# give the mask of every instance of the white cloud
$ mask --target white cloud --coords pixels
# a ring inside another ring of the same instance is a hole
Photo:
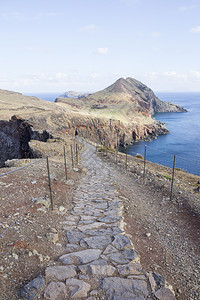
[[[97,54],[104,55],[108,53],[108,48],[104,47],[105,48],[98,48],[97,50]]]
[[[59,13],[53,12],[48,12],[42,13],[43,12],[39,13],[34,17],[37,19],[43,18],[46,17],[55,17],[61,15]]]
[[[178,72],[174,70],[170,71],[160,72],[149,72],[144,75],[144,78],[141,78],[141,82],[143,79],[145,83],[155,91],[159,91],[184,92],[199,92],[200,90],[200,71],[194,70],[190,70],[183,72]]]
[[[24,16],[20,13],[15,11],[15,12],[4,13],[0,13],[0,17],[6,19],[4,18],[9,19],[14,19],[18,21],[22,21],[24,18]]]
[[[97,73],[91,73],[92,80],[93,79],[94,79],[98,78],[99,74]]]
[[[188,77],[188,73],[179,73],[175,71],[169,71],[171,72],[166,71],[168,72],[164,72],[161,74],[165,77],[177,79],[181,79],[181,80],[189,78]]]
[[[196,26],[198,27],[194,27],[189,30],[194,33],[199,33],[200,31],[200,26]]]
[[[183,6],[179,7],[179,10],[182,11],[186,11],[187,9],[187,7],[186,6]]]
[[[56,74],[55,77],[57,79],[67,79],[68,77],[68,75],[64,73],[60,72]]]
[[[151,32],[151,36],[154,38],[156,38],[160,36],[160,33],[158,32]]]
[[[120,0],[120,2],[122,2],[124,4],[128,5],[132,5],[140,1],[138,0]]]
[[[152,49],[156,52],[159,52],[161,49],[159,47],[155,47]]]
[[[191,5],[187,5],[189,6],[184,5],[179,7],[179,11],[184,12],[191,10],[196,9],[197,6],[193,4]]]
[[[79,28],[80,31],[83,32],[94,31],[99,28],[99,27],[94,24],[88,24],[90,25],[86,25]]]
[[[200,80],[200,72],[199,71],[191,70],[190,69],[189,74],[194,78]]]

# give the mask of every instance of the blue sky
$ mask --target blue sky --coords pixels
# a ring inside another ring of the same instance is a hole
[[[6,89],[21,92],[56,92],[60,93],[70,90],[93,92],[104,88],[111,84],[120,77],[133,77],[147,85],[155,91],[200,91],[200,0],[81,0],[0,0],[0,89]]]

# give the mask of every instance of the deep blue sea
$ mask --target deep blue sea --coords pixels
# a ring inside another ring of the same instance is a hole
[[[37,97],[47,101],[54,102],[56,98],[62,94],[64,93],[62,92],[58,93],[24,93],[24,95]]]
[[[156,95],[159,99],[177,104],[182,106],[189,111],[186,113],[159,113],[154,116],[155,119],[165,123],[170,132],[169,134],[160,136],[156,139],[149,142],[144,141],[138,142],[133,145],[128,146],[128,153],[132,155],[139,153],[144,156],[144,147],[147,146],[147,160],[171,167],[173,166],[173,155],[176,155],[176,167],[200,176],[200,93],[171,93],[157,92]],[[29,96],[35,96],[45,100],[53,102],[62,92],[58,93],[28,93]]]
[[[138,142],[133,145],[128,146],[128,153],[132,155],[139,153],[144,156],[144,152],[145,144],[147,147],[147,160],[171,167],[173,166],[173,155],[176,155],[176,167],[200,176],[200,93],[165,93],[157,92],[156,95],[158,98],[167,102],[172,102],[182,106],[189,111],[185,113],[161,113],[154,115],[155,119],[165,123],[170,133],[166,135],[161,135],[156,139],[149,142],[144,141]]]

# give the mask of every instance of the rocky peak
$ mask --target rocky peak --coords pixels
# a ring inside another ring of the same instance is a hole
[[[151,89],[144,84],[134,78],[128,77],[127,79],[121,78],[111,85],[103,90],[95,93],[88,97],[86,97],[87,101],[96,101],[96,103],[106,104],[113,103],[111,104],[118,103],[127,103],[134,108],[132,110],[141,111],[147,115],[152,114],[159,112],[182,112],[186,111],[185,109],[177,105],[176,105],[162,101],[157,97]]]

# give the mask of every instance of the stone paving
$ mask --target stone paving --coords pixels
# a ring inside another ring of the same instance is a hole
[[[152,290],[149,289],[149,279],[147,275],[141,268],[139,257],[134,248],[130,238],[125,232],[122,211],[123,213],[123,205],[112,183],[113,179],[109,169],[103,166],[104,163],[97,157],[94,147],[87,144],[86,149],[82,157],[82,163],[87,169],[86,175],[81,180],[80,184],[74,193],[74,206],[69,216],[67,216],[63,222],[63,229],[66,230],[67,241],[66,248],[66,253],[59,258],[59,264],[55,266],[47,267],[45,271],[45,282],[44,299],[54,300],[57,299],[85,299],[89,300],[102,299],[114,300],[133,299],[138,300],[151,299]],[[43,276],[34,280],[43,280]],[[156,299],[176,299],[174,298],[158,298]]]

